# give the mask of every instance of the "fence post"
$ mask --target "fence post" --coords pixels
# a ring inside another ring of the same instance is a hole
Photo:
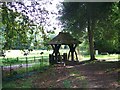
[[[40,68],[41,66],[41,59],[38,59],[40,64]]]
[[[11,70],[12,72],[11,63],[8,59],[7,57],[7,61],[9,62],[10,66],[10,77],[12,75]]]
[[[11,65],[11,61],[10,64],[10,77],[12,75],[11,71],[12,71]]]
[[[34,55],[34,57],[34,64],[36,60],[35,57]],[[33,69],[34,71],[35,69],[34,65],[33,67],[32,65]]]
[[[28,72],[28,61],[26,56],[26,72]]]
[[[43,62],[44,64],[43,59],[43,55],[42,58],[42,66],[44,65]]]
[[[3,74],[1,74],[3,78],[4,73],[3,75],[4,72],[3,69],[3,64],[1,67],[1,72]]]
[[[35,62],[35,55],[34,57],[34,64]]]
[[[19,59],[17,56],[17,61],[18,63]]]
[[[0,90],[2,90],[2,83],[3,77],[2,79],[3,75],[3,65],[0,66],[0,73],[1,71],[0,76],[1,79],[0,80]]]

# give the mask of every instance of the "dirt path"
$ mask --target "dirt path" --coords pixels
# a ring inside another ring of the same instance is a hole
[[[81,74],[86,77],[86,79],[88,82],[88,87],[91,88],[115,88],[119,87],[118,83],[116,82],[118,79],[118,73],[116,72],[111,72],[113,73],[107,72],[106,72],[101,68],[102,66],[101,67],[97,66],[100,68],[96,68],[95,64],[94,66],[87,65],[85,66],[79,65],[81,66],[75,66],[75,68],[79,71],[80,71]]]
[[[111,63],[101,62],[96,62],[98,63],[85,64],[70,66],[69,65],[65,66],[61,65],[56,65],[51,68],[47,70],[43,73],[41,73],[37,79],[33,81],[33,88],[117,88],[119,87],[120,89],[120,86],[117,81],[119,79],[118,76],[119,73],[117,72],[120,72],[120,68],[118,67],[118,63],[114,63],[110,62]]]

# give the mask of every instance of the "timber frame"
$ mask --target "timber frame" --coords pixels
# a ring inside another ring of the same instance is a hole
[[[66,53],[65,52],[62,58],[65,59],[69,60],[70,56],[71,57],[71,61],[75,61],[75,56],[77,61],[78,61],[77,52],[75,50],[78,44],[82,43],[80,42],[76,39],[72,37],[69,33],[66,33],[60,32],[57,36],[52,39],[48,44],[52,46],[53,52],[53,53],[49,55],[49,59],[50,63],[55,64],[53,63],[61,62],[61,56],[59,50],[62,44],[63,45],[68,45],[70,50],[69,49],[68,58]],[[63,61],[65,61],[64,59]]]

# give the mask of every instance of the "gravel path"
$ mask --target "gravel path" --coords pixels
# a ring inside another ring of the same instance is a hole
[[[39,63],[32,63],[28,64],[27,65],[25,64],[21,64],[13,65],[12,64],[11,69],[23,68],[26,68],[26,65],[28,67],[32,67],[34,65]],[[3,66],[3,70],[10,70],[10,66]]]

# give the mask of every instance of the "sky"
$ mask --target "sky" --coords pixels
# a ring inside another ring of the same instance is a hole
[[[55,19],[59,16],[58,13],[59,9],[56,7],[61,3],[59,2],[63,2],[63,0],[22,0],[22,3],[24,3],[24,5],[29,9],[25,9],[26,12],[28,12],[27,14],[24,12],[21,11],[24,10],[24,6],[21,5],[21,4],[17,4],[13,2],[14,3],[16,7],[18,12],[21,12],[29,17],[29,19],[33,20],[35,24],[36,23],[39,23],[40,25],[41,18],[38,17],[44,17],[46,21],[47,24],[43,23],[42,22],[42,27],[43,25],[46,32],[51,30],[55,31],[55,34],[58,34],[62,29],[60,24],[61,24],[59,20]],[[45,8],[49,13],[48,15],[42,14],[42,16],[39,12],[38,8],[43,9]],[[34,3],[36,2],[40,4],[38,5],[33,5],[35,7],[34,11],[35,9],[35,12],[32,11],[33,10],[33,7],[28,7],[32,5],[33,2]],[[11,8],[13,9],[14,12],[15,10],[15,8]],[[54,30],[53,27],[57,28]],[[50,13],[52,12],[55,14]],[[13,1],[15,0],[10,0]],[[60,6],[59,8],[61,9]],[[32,12],[31,14],[31,10]],[[48,18],[50,19],[47,19]]]
[[[60,23],[61,22],[56,19],[59,15],[49,13],[48,17],[50,18],[46,21],[48,22],[52,25],[50,26],[46,26],[46,28],[49,32],[49,30],[53,30],[53,26],[54,27],[57,29],[55,30],[54,30],[56,35],[57,34],[61,31],[61,25],[57,25],[60,24]],[[48,3],[44,5],[40,6],[41,8],[45,7],[46,9],[47,10],[51,12],[54,12],[58,14],[58,12],[57,5],[61,3],[60,2],[64,1],[62,0],[50,0],[51,4]],[[31,4],[31,0],[24,0],[24,2],[26,6]],[[36,0],[34,1],[41,2],[46,2],[49,0]],[[36,6],[36,8],[39,8],[39,6]],[[30,16],[31,20],[33,17]]]
[[[43,30],[47,32],[48,31],[53,31],[56,33],[54,34],[48,34],[50,33],[46,34],[49,36],[47,37],[52,37],[52,38],[57,35],[60,34],[58,33],[62,31],[61,25],[62,26],[61,24],[60,26],[60,21],[56,19],[59,15],[58,12],[60,8],[61,10],[60,6],[58,10],[57,5],[60,4],[60,2],[64,1],[62,0],[40,0],[42,1],[38,0],[36,1],[39,3],[45,2],[43,3],[48,2],[45,4],[39,5],[37,6],[36,4],[35,8],[38,9],[40,7],[42,10],[45,6],[45,9],[50,13],[46,16],[43,17],[47,18],[46,17],[50,18],[45,20],[48,20],[46,22],[50,24],[50,26],[46,25],[48,24],[43,24],[45,30]],[[38,14],[36,13],[35,13],[34,12],[33,17],[30,15],[28,15],[31,20],[32,18],[35,22],[39,22],[38,18],[35,14]],[[27,6],[31,5],[32,1],[31,3],[31,0],[24,0],[25,5]],[[36,36],[36,40],[39,40],[40,38],[41,32],[37,35]],[[51,14],[51,12],[57,13],[55,14]],[[57,28],[54,30],[53,27]],[[50,1],[52,3],[47,3]]]

